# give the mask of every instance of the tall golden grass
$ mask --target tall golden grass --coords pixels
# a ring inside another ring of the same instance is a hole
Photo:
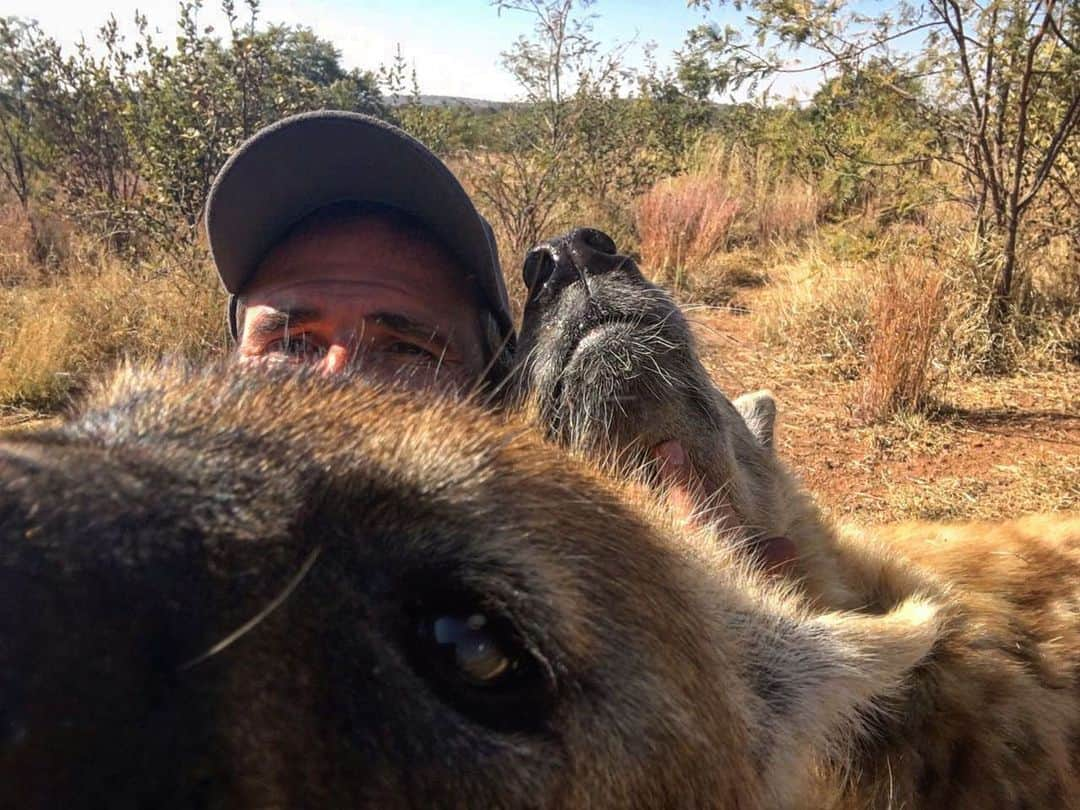
[[[992,268],[983,267],[956,245],[934,246],[932,231],[907,227],[878,232],[863,232],[850,224],[826,227],[786,260],[776,260],[770,271],[771,283],[755,303],[754,323],[759,338],[797,364],[817,364],[824,373],[859,381],[854,408],[868,419],[884,419],[898,412],[914,412],[940,399],[948,382],[993,370],[988,364],[990,298],[993,280]],[[1008,335],[1009,371],[1029,371],[1058,368],[1076,362],[1080,319],[1075,303],[1066,306],[1047,300],[1030,313],[1014,315]],[[1067,263],[1055,271],[1063,277],[1039,279],[1043,289],[1056,289],[1074,269]]]
[[[784,172],[767,150],[747,151],[712,138],[701,142],[683,174],[662,180],[609,221],[633,221],[633,227],[613,231],[623,252],[640,252],[644,271],[706,304],[725,300],[733,285],[766,269],[769,283],[752,300],[754,328],[768,346],[800,364],[817,364],[827,373],[860,380],[858,408],[874,418],[927,403],[943,381],[986,371],[989,298],[994,272],[965,239],[967,212],[952,204],[928,210],[921,219],[882,226],[870,219],[820,225],[821,201],[815,189]],[[55,217],[39,216],[32,225],[18,205],[0,205],[0,405],[55,410],[94,372],[125,357],[146,358],[167,353],[201,359],[224,351],[223,296],[211,266],[203,253],[186,263],[163,259],[131,265]],[[1058,237],[1023,257],[1031,269],[1028,307],[1011,322],[1012,369],[1045,369],[1080,361],[1080,285],[1075,240]],[[518,318],[524,299],[520,253],[509,248],[512,235],[499,233],[503,266]],[[587,207],[555,211],[551,233],[582,225],[614,227]]]
[[[757,303],[754,326],[759,338],[788,357],[806,363],[816,363],[840,377],[855,378],[861,371],[872,332],[870,316],[876,281],[872,268],[863,262],[839,257],[821,240],[814,240],[793,258],[778,261],[769,273],[772,283]]]
[[[0,288],[0,328],[4,337],[0,345],[0,406],[55,410],[83,385],[87,377],[124,358],[150,358],[165,354],[201,360],[223,350],[226,345],[224,326],[224,299],[214,271],[206,262],[168,270],[150,264],[133,268],[74,237],[74,252],[59,265],[41,269],[12,249],[11,242],[22,235],[10,232],[0,243],[0,279],[6,280]]]
[[[729,196],[715,178],[697,175],[686,175],[661,181],[642,197],[638,205],[636,221],[643,263],[655,274],[677,287],[685,287],[685,273],[696,271],[700,274],[713,258],[730,248],[733,225],[741,207],[740,202]]]
[[[736,265],[723,261],[724,254],[736,245],[761,245],[793,239],[814,229],[822,205],[814,187],[781,171],[766,148],[749,151],[717,139],[706,139],[693,151],[687,173],[660,181],[639,199],[634,213],[643,264],[653,275],[681,289],[694,279],[709,276],[713,287]]]
[[[797,363],[819,365],[823,371],[847,379],[858,379],[853,406],[867,420],[881,420],[900,412],[917,412],[931,403],[936,389],[946,383],[952,366],[961,361],[950,338],[969,325],[974,316],[969,291],[949,284],[946,274],[935,262],[898,250],[867,258],[840,259],[823,239],[810,244],[794,261],[779,265],[773,272],[774,283],[761,300],[756,316],[758,336]]]
[[[869,315],[872,334],[868,345],[861,387],[861,410],[871,419],[882,419],[899,412],[913,412],[925,408],[933,381],[930,372],[933,352],[944,323],[946,296],[945,278],[941,271],[914,260],[901,267],[894,265],[885,268],[871,305]]]

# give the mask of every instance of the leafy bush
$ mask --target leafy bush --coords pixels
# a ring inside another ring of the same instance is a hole
[[[138,38],[132,43],[125,41],[114,18],[101,28],[99,51],[81,43],[70,55],[35,24],[11,18],[0,20],[0,124],[19,135],[0,156],[0,167],[26,166],[36,169],[36,184],[27,184],[27,196],[74,219],[80,228],[104,238],[114,250],[137,256],[164,249],[191,259],[204,201],[212,179],[231,151],[261,127],[290,113],[329,107],[386,115],[374,75],[341,67],[339,50],[304,27],[259,26],[257,0],[247,0],[248,19],[241,23],[232,0],[224,0],[228,31],[224,39],[198,24],[199,1],[179,4],[179,35],[172,47],[157,42],[148,18],[137,15]],[[9,187],[16,189],[15,172],[6,172]]]

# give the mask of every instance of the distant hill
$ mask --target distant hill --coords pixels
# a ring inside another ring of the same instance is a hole
[[[510,108],[528,107],[530,103],[519,101],[502,101],[443,95],[421,94],[419,98],[421,106],[430,107],[463,108],[475,112],[494,112]],[[396,94],[386,96],[385,101],[391,108],[402,106],[411,103],[415,97],[411,95]],[[709,101],[707,105],[721,112],[738,109],[741,105],[724,102],[715,102]]]
[[[422,106],[441,107],[463,107],[475,112],[494,111],[515,105],[515,102],[497,101],[453,96],[420,94],[419,101]],[[413,95],[391,95],[386,98],[387,103],[392,107],[402,106],[413,101]]]

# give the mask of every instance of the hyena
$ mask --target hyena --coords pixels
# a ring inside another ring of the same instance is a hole
[[[839,609],[763,568],[708,527],[683,522],[643,484],[605,473],[581,455],[554,446],[523,420],[359,380],[222,368],[195,372],[169,367],[123,372],[61,427],[18,434],[0,443],[0,808],[524,807],[547,808],[1052,808],[1079,805],[1080,699],[1077,690],[1080,521],[1062,519],[928,533],[919,529],[831,540],[837,584],[848,595]]]
[[[910,524],[866,530],[832,527],[802,492],[772,449],[777,406],[768,391],[746,395],[731,402],[717,389],[702,366],[686,319],[668,294],[646,278],[603,232],[581,229],[538,245],[526,258],[523,272],[528,294],[521,334],[517,390],[542,432],[562,444],[632,471],[650,469],[652,447],[672,439],[685,446],[712,504],[699,515],[711,518],[725,543],[752,548],[757,562],[782,570],[815,608],[883,614],[919,590],[936,592],[939,604],[947,604],[958,643],[982,649],[984,658],[964,664],[980,674],[927,673],[952,687],[920,698],[953,708],[948,719],[915,715],[904,731],[916,748],[885,752],[889,775],[882,787],[867,790],[864,765],[852,772],[854,806],[936,806],[963,794],[980,806],[1047,806],[1080,804],[1071,787],[1080,747],[1074,712],[1030,714],[1011,700],[1030,689],[1076,691],[1075,632],[1062,632],[1060,621],[1080,608],[1066,583],[1074,576],[1080,525],[1076,516],[1036,516],[1012,523],[941,526]],[[991,779],[983,794],[949,792],[978,772],[1004,767],[1010,788]],[[1032,773],[1032,762],[1053,762],[1057,776]]]
[[[810,558],[830,557],[829,539],[832,530],[777,457],[772,444],[777,409],[769,391],[755,392],[730,401],[715,385],[701,363],[691,329],[679,307],[664,289],[649,282],[629,256],[617,254],[614,242],[600,230],[584,228],[537,245],[526,257],[523,273],[527,294],[518,345],[512,397],[546,436],[623,474],[645,473],[656,484],[657,463],[651,449],[664,442],[676,441],[683,447],[698,478],[700,491],[709,496],[699,514],[748,545],[759,559],[785,568],[797,563],[803,580],[814,579],[819,588],[829,588],[828,579],[817,582]],[[798,561],[792,561],[792,542],[798,542]],[[831,572],[830,558],[820,568]]]

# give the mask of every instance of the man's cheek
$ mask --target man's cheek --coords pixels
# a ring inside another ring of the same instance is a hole
[[[357,357],[356,370],[359,374],[384,381],[412,390],[434,390],[457,394],[471,382],[461,364],[420,359],[403,360],[400,355],[388,355],[376,352]]]
[[[247,367],[276,367],[282,365],[290,365],[295,364],[299,361],[276,352],[266,353],[249,353],[242,350],[237,355],[237,363],[242,366]]]

